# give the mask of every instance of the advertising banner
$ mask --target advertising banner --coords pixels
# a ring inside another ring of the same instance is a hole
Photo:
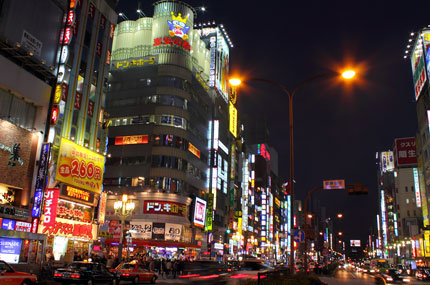
[[[83,223],[75,221],[57,218],[54,225],[50,226],[47,226],[42,223],[38,230],[38,234],[43,234],[63,236],[70,237],[77,237],[89,239],[97,239],[97,225],[89,223]]]
[[[58,202],[58,205],[56,213],[57,213],[57,217],[72,220],[83,222],[91,222],[92,220],[93,212],[91,207],[69,202],[63,200]],[[43,224],[47,225],[46,223]]]
[[[169,215],[182,216],[186,216],[187,210],[187,208],[185,204],[167,201],[163,201],[146,200],[144,203],[143,213],[146,214],[160,214]]]
[[[195,202],[194,213],[193,224],[196,226],[204,228],[206,213],[206,208],[207,202],[204,200],[197,197],[196,198]]]
[[[182,234],[182,225],[166,223],[165,226],[165,239],[168,240],[179,241]]]
[[[205,231],[212,231],[213,214],[213,210],[214,196],[211,192],[209,195],[208,193],[208,200],[206,214],[206,222]]]
[[[394,163],[393,152],[389,151],[387,152],[382,152],[381,155],[380,162],[381,166],[381,170],[383,173],[389,171],[393,171],[394,169]]]
[[[119,221],[110,221],[108,231],[111,235],[112,234],[114,239],[120,239],[120,235],[122,234],[122,227]]]
[[[133,238],[144,239],[151,239],[152,237],[152,222],[134,221],[133,220],[130,222],[130,226],[131,230],[130,231]]]
[[[106,192],[102,192],[100,198],[99,206],[98,217],[98,222],[99,224],[103,224],[105,220],[106,212],[107,194]]]
[[[229,129],[231,134],[236,138],[237,136],[237,111],[236,107],[232,104],[230,102],[229,107],[229,118],[230,116],[229,123]]]
[[[44,204],[43,221],[44,225],[48,226],[52,226],[55,224],[55,220],[57,215],[57,208],[59,196],[59,189],[47,189],[45,192],[44,198],[45,202]]]
[[[39,167],[36,175],[35,190],[32,212],[32,217],[40,217],[41,211],[41,205],[43,196],[44,184],[45,179],[48,167],[50,150],[50,143],[43,143],[42,145],[40,157],[39,162]]]
[[[16,222],[15,220],[7,219],[1,219],[1,229],[9,230],[13,231],[15,230]]]
[[[165,223],[153,223],[152,228],[152,237],[153,239],[164,240],[165,238]]]
[[[86,204],[93,206],[95,206],[95,194],[92,192],[86,190],[80,189],[70,186],[64,184],[61,186],[60,197],[63,198],[81,203]]]
[[[350,240],[350,246],[353,247],[361,247],[361,241],[359,240]]]
[[[124,145],[143,144],[147,144],[148,142],[148,135],[136,135],[134,136],[121,136],[115,137],[115,145]]]
[[[66,139],[62,138],[61,141],[58,161],[57,166],[57,173],[56,178],[57,180],[73,186],[97,193],[101,193],[101,189],[103,180],[103,176],[105,157],[89,150]]]
[[[416,165],[417,163],[416,142],[416,141],[415,137],[412,137],[408,138],[401,138],[395,139],[395,148],[396,162],[396,166],[403,166]]]
[[[9,239],[1,238],[0,241],[0,260],[7,261],[5,262],[16,264],[19,262],[19,257],[21,249],[21,245],[22,241],[19,239]]]

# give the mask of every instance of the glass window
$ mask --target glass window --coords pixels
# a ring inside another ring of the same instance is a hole
[[[405,192],[408,192],[408,188],[409,187],[405,186]]]
[[[406,204],[409,204],[409,200],[410,199],[406,198]]]

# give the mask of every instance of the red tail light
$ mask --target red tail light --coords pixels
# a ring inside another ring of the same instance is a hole
[[[63,275],[64,274],[58,273],[54,273],[54,277],[62,277]]]
[[[73,278],[80,278],[80,275],[78,274],[71,274],[70,277]]]
[[[230,278],[235,279],[245,278],[249,276],[248,274],[237,274],[235,275],[231,275]]]
[[[203,279],[209,279],[219,277],[219,275],[208,275],[206,276],[201,276],[198,278]]]
[[[265,275],[260,275],[260,279],[263,279],[268,277]],[[254,277],[251,278],[253,279],[258,279],[258,276],[254,276]]]
[[[120,275],[128,277],[129,275],[130,277],[130,273],[123,273]]]
[[[183,275],[177,276],[180,278],[189,278],[201,276],[198,274],[190,274],[188,275]]]

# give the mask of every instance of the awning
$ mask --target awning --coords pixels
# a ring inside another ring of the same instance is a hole
[[[154,240],[150,240],[132,239],[132,244],[137,246],[150,247],[156,246],[159,247],[168,247],[189,248],[198,248],[202,247],[195,244],[176,241],[168,241]],[[119,239],[117,238],[108,238],[105,240],[105,244],[119,243]]]

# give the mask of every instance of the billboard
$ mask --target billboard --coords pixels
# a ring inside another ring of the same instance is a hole
[[[361,247],[361,241],[359,240],[350,240],[350,246],[353,247]]]
[[[196,197],[195,203],[194,212],[193,224],[196,226],[201,227],[203,228],[205,224],[206,213],[206,209],[207,203],[206,201],[200,198]]]
[[[66,139],[61,138],[61,141],[57,166],[57,172],[56,179],[67,184],[93,192],[97,193],[101,193],[101,189],[103,180],[103,176],[105,157],[87,149]]]
[[[393,153],[392,151],[388,151],[386,152],[381,152],[380,161],[380,168],[382,173],[389,171],[393,171],[394,169],[394,162]]]
[[[237,136],[237,110],[235,106],[231,103],[229,105],[229,129],[231,134],[236,138]]]
[[[158,214],[169,215],[182,216],[186,216],[187,210],[187,208],[185,204],[175,202],[165,201],[145,200],[144,202],[143,213],[146,214]]]
[[[43,222],[45,226],[52,226],[55,224],[55,220],[57,215],[57,208],[60,190],[58,189],[46,189],[44,196],[44,201]]]
[[[9,239],[1,238],[0,241],[0,260],[7,261],[5,262],[16,264],[19,262],[19,258],[21,250],[21,243],[22,243],[21,239]]]
[[[408,138],[401,138],[395,139],[395,157],[396,167],[401,166],[408,166],[415,165],[417,164],[416,141],[415,137],[410,137]]]
[[[427,51],[430,45],[430,31],[422,31],[418,37],[411,55],[411,64],[413,76],[413,80],[415,92],[415,99],[418,100],[424,86],[427,80],[427,72],[425,66],[425,62],[428,60],[427,55]]]

